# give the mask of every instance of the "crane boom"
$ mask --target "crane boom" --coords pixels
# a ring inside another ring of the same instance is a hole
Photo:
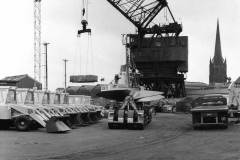
[[[167,34],[172,33],[176,35],[180,34],[182,30],[182,26],[176,22],[166,0],[106,0],[115,8],[133,24],[136,26],[140,35],[149,34],[161,34],[165,33]],[[167,8],[167,9],[170,13],[173,22],[168,25],[164,25],[162,26],[158,25],[150,26],[149,24],[151,23],[161,10],[165,9],[163,8]]]

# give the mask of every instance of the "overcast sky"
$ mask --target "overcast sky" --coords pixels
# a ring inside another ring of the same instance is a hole
[[[89,26],[92,30],[92,35],[90,38],[86,36],[80,38],[76,38],[77,30],[81,28],[81,0],[42,0],[42,42],[46,41],[51,43],[48,48],[49,72],[49,86],[52,90],[58,87],[63,87],[64,83],[64,64],[62,59],[69,59],[67,67],[68,75],[75,74],[80,74],[93,73],[106,78],[107,82],[113,78],[114,74],[119,72],[120,68],[124,61],[125,50],[121,40],[121,34],[135,32],[134,26],[126,19],[105,0],[90,0],[89,9]],[[227,74],[235,80],[240,74],[239,66],[240,54],[239,55],[240,48],[239,42],[240,32],[240,0],[168,0],[171,9],[176,19],[183,24],[183,31],[180,35],[189,36],[189,70],[187,77],[187,81],[199,81],[208,83],[209,69],[209,58],[213,57],[217,23],[217,18],[219,18],[223,57],[227,59]],[[0,10],[0,17],[1,21],[0,32],[0,49],[1,53],[0,64],[1,71],[0,78],[8,76],[23,74],[28,74],[34,78],[33,27],[33,0],[18,0],[6,1],[1,1]]]

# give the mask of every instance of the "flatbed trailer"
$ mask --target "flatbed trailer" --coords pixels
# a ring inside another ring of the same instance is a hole
[[[63,115],[54,111],[53,108],[44,107],[41,103],[38,103],[38,99],[41,99],[41,96],[34,95],[35,91],[33,90],[24,88],[20,88],[5,86],[0,86],[0,118],[1,126],[5,129],[10,127],[14,127],[20,131],[27,131],[32,129],[36,129],[40,126],[46,128],[47,132],[65,132],[71,130],[61,121],[58,119]]]

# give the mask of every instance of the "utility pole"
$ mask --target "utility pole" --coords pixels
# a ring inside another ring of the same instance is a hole
[[[42,54],[45,54],[45,90],[48,90],[48,61],[47,56],[48,50],[47,49],[49,48],[47,48],[50,43],[46,42],[42,44],[45,46],[45,53]]]
[[[65,79],[64,84],[64,92],[66,93],[67,79],[66,66],[66,65],[68,61],[67,59],[63,59],[64,63],[64,67],[65,71],[64,78]]]

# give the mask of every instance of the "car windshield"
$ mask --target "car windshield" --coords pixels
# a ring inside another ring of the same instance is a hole
[[[208,106],[220,105],[224,105],[224,102],[220,101],[212,101],[208,102],[204,102],[199,105]]]

